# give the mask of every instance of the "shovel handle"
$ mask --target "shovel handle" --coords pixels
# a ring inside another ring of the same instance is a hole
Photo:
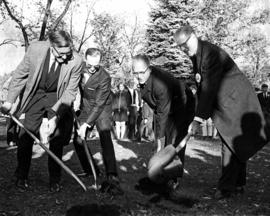
[[[60,166],[73,178],[78,182],[85,192],[87,189],[83,182],[74,174],[72,170],[65,165],[56,155],[52,152],[43,144],[40,141],[33,133],[26,128],[24,126],[19,120],[12,115],[10,115],[10,116],[14,122],[16,122],[17,125],[22,128],[33,138],[36,143],[48,153],[50,157],[52,157],[55,161]]]

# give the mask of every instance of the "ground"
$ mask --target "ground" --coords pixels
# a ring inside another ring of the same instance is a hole
[[[5,135],[5,123],[2,119],[0,122],[0,216],[9,216],[13,215],[22,216],[64,216],[67,209],[75,205],[96,204],[109,211],[108,215],[142,215],[146,216],[151,215],[164,215],[168,216],[173,215],[270,215],[270,146],[268,145],[249,161],[248,166],[248,179],[245,195],[236,197],[226,200],[218,201],[213,198],[215,190],[216,183],[220,174],[220,144],[219,140],[193,138],[188,142],[186,161],[185,174],[180,187],[179,192],[181,196],[177,202],[166,199],[158,195],[139,191],[135,187],[139,180],[145,177],[147,162],[153,153],[155,148],[153,143],[145,142],[140,143],[127,141],[125,142],[114,141],[115,149],[119,167],[119,172],[122,186],[125,192],[125,196],[111,197],[92,190],[84,192],[80,186],[69,176],[63,172],[63,190],[58,193],[48,193],[47,155],[37,146],[35,146],[33,156],[30,174],[31,190],[26,193],[19,192],[14,186],[14,170],[16,166],[16,148],[10,148],[6,146]],[[72,169],[75,173],[82,172],[72,144],[66,147],[63,159],[66,165]],[[99,140],[89,142],[89,145],[95,156],[96,160],[101,162]],[[93,178],[83,180],[87,186],[93,185]],[[103,168],[102,163],[99,167]]]

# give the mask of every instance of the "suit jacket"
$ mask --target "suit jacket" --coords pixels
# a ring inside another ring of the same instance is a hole
[[[80,87],[81,91],[82,102],[82,106],[81,108],[82,112],[79,119],[86,119],[86,123],[90,124],[90,125],[94,124],[98,120],[102,119],[107,121],[105,122],[101,122],[102,125],[99,125],[100,128],[104,128],[107,126],[102,124],[106,124],[108,123],[110,124],[112,112],[112,106],[111,83],[111,79],[109,75],[104,68],[100,67],[100,69],[94,74],[89,77],[85,84],[81,83]]]
[[[206,119],[212,117],[213,121],[221,136],[225,141],[229,147],[241,161],[245,161],[257,152],[266,142],[265,128],[269,131],[266,126],[262,111],[254,90],[251,84],[227,53],[222,49],[208,42],[199,40],[197,55],[192,59],[193,63],[193,70],[197,77],[198,93],[198,101],[196,113],[196,116]]]
[[[49,41],[38,41],[30,45],[23,59],[14,72],[9,88],[7,100],[9,102],[14,103],[16,99],[23,90],[24,88],[23,98],[22,96],[20,111],[22,113],[28,104],[38,88],[39,82],[41,78],[42,72],[43,67],[47,53],[50,48],[50,44]],[[52,110],[56,112],[62,117],[66,107],[70,107],[75,98],[78,86],[80,79],[80,75],[82,67],[82,60],[76,52],[73,52],[73,58],[66,63],[62,64],[59,78],[57,88],[57,102],[53,105]]]
[[[122,109],[120,110],[128,111],[129,108],[131,104],[131,96],[128,90],[126,89],[122,90],[124,91],[116,91],[118,92],[114,93],[113,98],[113,110]]]
[[[267,98],[264,97],[263,92],[262,92],[257,95],[257,96],[261,105],[261,106],[263,110],[267,110],[269,108],[270,104],[270,98],[268,94],[269,93],[265,93],[267,94]]]
[[[167,126],[170,122],[168,121],[174,121],[175,125],[184,126],[183,128],[187,128],[190,122],[193,118],[193,112],[187,112],[190,108],[190,110],[194,109],[193,105],[189,104],[190,99],[194,100],[193,96],[191,92],[181,81],[176,79],[171,75],[169,73],[165,72],[158,68],[151,66],[151,74],[144,87],[141,88],[141,92],[142,98],[150,107],[154,111],[156,123],[156,137],[159,139],[165,136]]]

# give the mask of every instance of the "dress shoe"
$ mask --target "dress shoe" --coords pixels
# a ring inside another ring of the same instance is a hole
[[[50,192],[55,193],[56,192],[60,192],[62,188],[63,187],[59,184],[61,183],[56,183],[55,181],[54,183],[50,183]]]
[[[82,178],[86,178],[92,175],[92,173],[82,172],[84,173],[80,173],[76,174],[78,177]]]
[[[86,178],[90,176],[93,176],[93,173],[91,172],[84,172],[76,174],[78,177],[82,178]],[[102,175],[101,171],[97,168],[95,168],[97,177],[101,177]]]
[[[233,192],[232,191],[224,190],[217,190],[214,196],[215,199],[219,200],[231,198],[233,196]]]
[[[101,184],[101,188],[100,191],[104,193],[107,193],[113,196],[121,195],[125,194],[124,193],[121,187],[120,188],[120,183],[119,178],[115,175],[110,175],[107,177],[107,181],[105,181]]]
[[[173,180],[169,180],[166,185],[165,195],[168,199],[175,200],[179,197],[179,193],[177,191],[178,187],[179,189],[180,183],[175,179]]]
[[[16,146],[16,142],[12,141],[11,141],[7,144],[11,147],[12,147]]]
[[[30,186],[28,180],[24,179],[17,179],[15,185],[16,183],[16,187],[21,191],[25,191],[29,190]]]
[[[242,186],[238,186],[237,188],[236,186],[235,193],[237,195],[243,195],[244,193],[244,187]]]

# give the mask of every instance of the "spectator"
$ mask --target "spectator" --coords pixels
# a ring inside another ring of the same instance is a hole
[[[130,81],[128,91],[129,89],[131,103],[130,104],[129,109],[128,128],[128,138],[132,140],[136,140],[137,124],[139,113],[141,100],[140,97],[139,92],[136,87],[134,80]]]
[[[113,119],[115,123],[115,127],[116,135],[117,139],[124,139],[124,137],[126,133],[126,124],[128,120],[128,117],[129,113],[128,108],[131,102],[130,101],[130,96],[129,92],[125,89],[125,87],[123,83],[120,83],[118,87],[118,91],[114,94],[113,107]]]

